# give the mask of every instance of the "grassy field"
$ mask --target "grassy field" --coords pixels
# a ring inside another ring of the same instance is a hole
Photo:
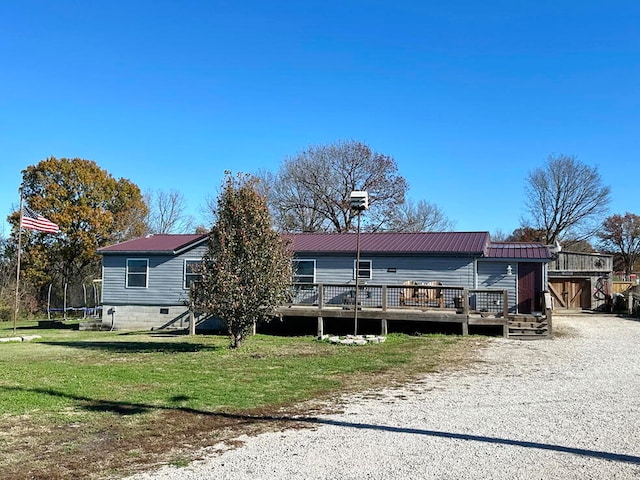
[[[198,449],[221,441],[230,442],[240,434],[294,426],[302,428],[310,423],[304,419],[332,406],[329,398],[338,394],[404,383],[423,373],[456,366],[470,360],[485,341],[476,337],[389,335],[385,343],[365,346],[337,346],[308,337],[252,336],[239,350],[229,350],[227,337],[212,335],[189,336],[177,333],[139,332],[84,332],[68,329],[38,330],[34,324],[19,323],[17,336],[40,335],[31,341],[0,343],[0,478],[27,479],[116,478],[164,463],[183,465],[196,458]],[[0,337],[14,337],[12,325],[0,322]]]

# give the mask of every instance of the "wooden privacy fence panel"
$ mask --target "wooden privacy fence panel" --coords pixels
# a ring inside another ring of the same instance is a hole
[[[613,268],[613,257],[610,255],[574,252],[565,252],[563,251],[558,253],[557,258],[548,264],[548,268],[549,272],[595,272],[610,273]]]
[[[623,293],[636,284],[635,282],[627,281],[613,281],[612,284],[612,294],[621,293]]]

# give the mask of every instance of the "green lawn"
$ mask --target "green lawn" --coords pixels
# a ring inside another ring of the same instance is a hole
[[[227,337],[211,335],[190,336],[155,332],[85,332],[68,329],[38,330],[34,324],[19,323],[17,336],[38,335],[42,337],[26,342],[0,342],[0,451],[7,452],[0,460],[0,471],[11,472],[11,478],[38,478],[38,472],[46,472],[47,478],[87,478],[112,475],[155,462],[170,461],[164,455],[182,444],[203,446],[217,440],[233,437],[232,429],[248,430],[264,428],[275,417],[284,422],[294,413],[299,414],[301,402],[341,392],[404,382],[417,375],[466,358],[465,352],[482,344],[482,340],[450,336],[425,336],[389,335],[385,343],[362,346],[337,346],[308,337],[256,336],[249,338],[239,350],[229,350]],[[95,454],[86,451],[96,444],[104,454],[96,471],[90,465]],[[0,337],[14,337],[12,325],[0,322]],[[24,469],[25,461],[33,468]]]

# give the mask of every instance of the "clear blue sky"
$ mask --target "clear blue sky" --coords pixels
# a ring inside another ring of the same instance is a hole
[[[362,140],[378,152],[393,156],[410,185],[409,197],[438,204],[460,231],[513,231],[523,214],[523,189],[527,172],[542,165],[550,154],[566,154],[597,167],[612,191],[611,213],[640,212],[637,199],[640,140],[640,1],[503,0],[434,2],[410,0],[201,1],[189,0],[2,0],[0,6],[0,214],[3,220],[17,204],[21,170],[50,156],[90,159],[117,178],[128,178],[143,189],[178,190],[186,196],[190,211],[198,216],[206,196],[215,197],[225,170],[253,173],[260,169],[276,170],[282,160],[312,145],[328,144],[341,139]],[[0,233],[10,234],[4,221]]]

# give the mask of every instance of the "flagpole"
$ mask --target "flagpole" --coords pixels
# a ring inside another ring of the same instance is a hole
[[[22,224],[23,212],[23,203],[22,186],[19,189],[20,194],[19,219],[18,240],[17,255],[16,280],[15,295],[15,299],[13,325],[13,333],[16,334],[16,329],[17,321],[19,310],[19,293],[20,277],[21,255]]]

